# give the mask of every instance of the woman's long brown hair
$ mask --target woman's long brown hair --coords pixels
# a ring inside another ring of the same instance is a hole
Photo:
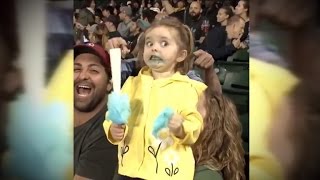
[[[204,129],[200,135],[199,138],[193,147],[194,157],[195,155],[196,166],[204,165],[210,169],[220,171],[221,171],[225,180],[240,180],[245,179],[244,170],[245,161],[244,160],[244,148],[243,150],[241,135],[242,131],[242,127],[238,117],[235,105],[231,101],[230,99],[223,95],[212,92],[208,87],[205,92],[205,103],[207,114],[204,120]]]

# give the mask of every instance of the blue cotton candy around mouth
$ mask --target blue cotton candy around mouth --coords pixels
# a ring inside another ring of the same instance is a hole
[[[121,125],[123,124],[127,124],[128,119],[131,113],[130,106],[129,96],[128,95],[115,92],[112,92],[108,97],[108,104],[107,102],[108,108],[108,113],[106,118],[109,120],[110,120],[115,124]]]
[[[164,109],[159,115],[156,120],[154,124],[152,133],[154,137],[158,137],[158,134],[160,130],[167,127],[168,125],[169,120],[170,120],[174,113],[174,110],[171,108],[168,107]]]

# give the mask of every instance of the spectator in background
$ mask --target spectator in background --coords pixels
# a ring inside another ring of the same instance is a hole
[[[118,4],[114,1],[116,0],[111,0],[109,4],[107,5],[114,7]]]
[[[128,47],[131,53],[135,47],[137,43],[137,40],[140,35],[142,31],[142,30],[138,24],[138,19],[136,18],[132,20],[132,23],[130,23],[129,32],[129,37],[127,39],[127,43],[129,47]]]
[[[203,16],[208,17],[209,21],[211,26],[215,26],[219,24],[217,22],[216,20],[216,16],[218,13],[219,8],[222,7],[222,3],[221,0],[215,1],[209,0],[205,0],[204,2],[205,6],[204,6],[205,8],[203,10]]]
[[[216,27],[209,31],[209,32],[203,43],[200,48],[208,52],[212,55],[215,60],[222,60],[226,61],[228,57],[229,56],[233,54],[236,50],[240,48],[240,38],[243,33],[245,24],[245,21],[240,17],[236,15],[229,19],[226,28]]]
[[[114,8],[111,6],[106,6],[102,8],[102,13],[104,18],[108,18],[109,16],[114,15]]]
[[[156,8],[160,9],[161,11],[163,9],[162,4],[160,0],[155,0],[157,1],[154,1],[153,7]]]
[[[225,28],[227,24],[229,17],[230,19],[233,15],[233,12],[231,8],[229,7],[231,6],[224,6],[220,8],[216,17],[217,17],[217,22],[220,23],[220,26]]]
[[[132,17],[139,17],[140,13],[139,11],[140,9],[140,5],[139,1],[135,0],[133,1],[132,2],[132,6],[131,4],[132,12]]]
[[[107,18],[106,18],[104,22],[108,30],[108,35],[110,39],[116,37],[121,37],[121,35],[117,30],[118,22],[115,16],[111,16]]]
[[[96,25],[94,31],[90,34],[89,39],[90,42],[101,45],[102,46],[104,46],[105,42],[106,44],[108,40],[107,34],[108,36],[108,30],[105,24],[103,23]]]
[[[116,17],[120,17],[118,16],[120,12],[120,7],[121,6],[118,5],[114,6],[114,14]]]
[[[79,22],[82,26],[87,27],[89,24],[90,26],[95,23],[95,8],[96,4],[95,0],[85,0],[83,8],[80,10],[79,15]]]
[[[102,19],[103,19],[103,15],[101,10],[100,9],[96,9],[95,12],[95,24],[98,24],[103,22]]]
[[[79,22],[79,13],[74,13],[73,22],[74,38],[74,44],[79,44],[83,42],[83,30],[86,28],[81,24]]]
[[[249,4],[248,0],[240,0],[238,3],[238,4],[235,9],[235,14],[241,17],[245,20],[245,25],[244,32],[240,40],[241,42],[247,39],[249,32]]]
[[[204,20],[207,20],[207,18],[201,15],[202,12],[201,5],[199,2],[195,1],[190,4],[189,11],[190,18],[188,20],[186,24],[188,25],[192,32],[196,43],[196,46],[199,46],[202,42],[205,37],[205,34],[201,27]]]
[[[131,17],[132,19],[132,11],[130,7],[126,6],[122,6],[121,8],[120,6],[120,12],[119,16],[121,23],[118,25],[117,30],[120,34],[122,37],[127,38],[129,35],[129,31],[130,23],[132,22]]]
[[[143,9],[142,15],[142,19],[147,22],[151,24],[154,20],[156,15],[158,14],[156,12],[149,9],[145,9],[144,11]]]
[[[177,7],[176,11],[183,10],[185,7],[186,9],[186,4],[184,0],[179,0],[176,5],[177,6],[176,9]]]

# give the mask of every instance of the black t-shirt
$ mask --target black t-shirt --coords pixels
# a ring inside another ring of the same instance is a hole
[[[115,32],[109,32],[109,39],[116,37],[121,37],[120,33],[117,31],[113,31]]]
[[[206,17],[202,16],[200,17],[198,17],[200,18],[196,20],[192,19],[189,17],[186,24],[188,25],[192,32],[194,36],[195,40],[199,40],[200,38],[205,36],[205,32],[203,31],[201,27],[203,23],[204,20],[209,20]]]
[[[131,35],[127,38],[126,39],[128,45],[130,45],[130,51],[131,53],[134,49],[137,43],[138,37],[140,36],[140,32],[139,34],[131,36]]]
[[[117,159],[117,146],[111,144],[107,139],[105,133],[103,129],[103,123],[105,118],[106,106],[97,114],[91,119],[87,122],[79,126],[74,128],[74,173],[80,176],[96,180],[112,180],[116,170],[118,162]]]

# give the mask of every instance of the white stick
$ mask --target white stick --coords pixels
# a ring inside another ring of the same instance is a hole
[[[37,0],[32,3],[26,1],[22,1],[17,4],[18,21],[19,35],[19,41],[21,49],[20,57],[20,64],[23,69],[22,70],[24,79],[25,93],[37,99],[41,98],[41,94],[43,94],[45,83],[45,73],[46,51],[46,1],[41,0]]]
[[[115,49],[110,49],[110,56],[111,66],[112,76],[113,88],[114,92],[120,92],[121,86],[121,49],[119,48],[113,48]]]

